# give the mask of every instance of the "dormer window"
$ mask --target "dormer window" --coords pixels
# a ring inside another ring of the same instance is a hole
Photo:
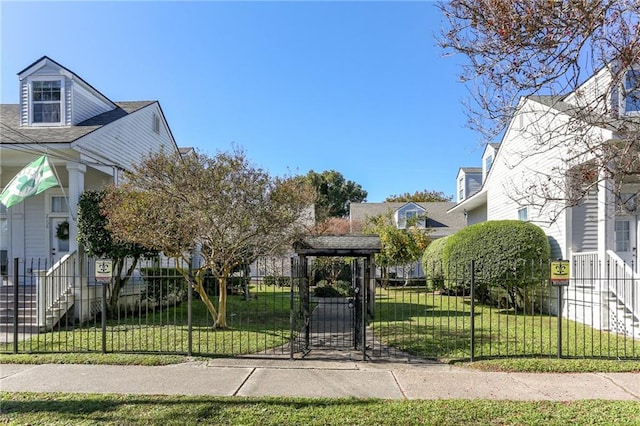
[[[426,218],[423,211],[415,210],[406,210],[404,213],[404,217],[400,216],[399,219],[398,228],[403,229],[409,227],[426,228]]]
[[[630,70],[626,73],[625,82],[625,101],[625,113],[640,113],[640,70]]]
[[[493,155],[490,155],[486,157],[485,162],[485,175],[488,174],[491,168],[493,161]]]
[[[33,80],[31,83],[31,123],[37,125],[42,125],[61,124],[63,121],[63,115],[64,111],[62,103],[63,99],[63,84],[62,80]]]

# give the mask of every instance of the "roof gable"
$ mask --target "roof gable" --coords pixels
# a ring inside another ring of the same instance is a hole
[[[116,104],[75,73],[47,56],[43,56],[27,67],[18,73],[19,80],[22,81],[32,76],[43,75],[51,76],[53,75],[66,77],[73,82],[73,84],[77,85],[88,92],[100,102],[108,104],[112,108],[116,108]]]

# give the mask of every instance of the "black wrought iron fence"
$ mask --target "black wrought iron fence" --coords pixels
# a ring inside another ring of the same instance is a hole
[[[323,312],[334,312],[326,306],[348,306],[351,293],[342,295],[327,291],[326,282],[315,282],[309,274],[311,270],[288,258],[261,259],[237,270],[226,282],[226,288],[212,275],[204,277],[203,286],[215,309],[209,309],[190,281],[189,265],[165,260],[147,260],[140,262],[112,305],[112,283],[96,278],[95,259],[81,259],[71,256],[60,262],[16,260],[10,265],[9,274],[0,284],[0,353],[97,352],[162,353],[214,356],[232,356],[246,354],[289,356],[309,348],[311,332],[316,332],[323,342],[330,341],[335,329],[320,329],[341,320],[337,318],[320,318]],[[573,264],[569,282],[552,285],[549,274],[550,265],[527,265],[516,261],[502,264],[430,265],[422,276],[415,275],[416,268],[393,268],[394,275],[378,269],[370,283],[359,283],[361,301],[366,301],[366,335],[362,338],[364,353],[371,357],[399,357],[412,356],[443,359],[471,359],[500,357],[529,356],[640,359],[640,324],[637,298],[640,282],[631,269],[613,262],[583,265]],[[340,333],[356,336],[343,328],[362,323],[345,314],[351,324],[340,324]],[[220,309],[221,288],[226,296],[226,309]],[[331,297],[332,305],[323,300],[324,295]],[[353,338],[355,347],[361,341]]]
[[[198,292],[188,281],[194,277],[187,264],[168,260],[141,260],[117,296],[113,298],[113,279],[104,280],[96,277],[95,260],[69,257],[63,266],[46,261],[14,261],[11,278],[6,280],[0,288],[0,309],[2,313],[2,328],[0,332],[0,351],[5,352],[108,352],[201,354],[223,356],[256,353],[289,353],[288,343],[291,339],[293,298],[290,258],[261,259],[233,273],[222,287],[218,278],[210,275],[204,277],[202,291]],[[208,309],[200,293],[207,295],[213,309]],[[226,302],[220,307],[221,287],[224,291]]]
[[[640,359],[640,319],[636,294],[640,285],[639,275],[630,273],[630,265],[626,265],[626,275],[619,271],[625,266],[614,262],[584,265],[572,264],[568,280],[552,283],[550,273],[552,264],[548,262],[534,264],[515,260],[510,262],[488,263],[475,262],[464,264],[453,262],[447,265],[438,263],[427,266],[425,277],[410,277],[397,278],[386,286],[382,278],[376,292],[376,314],[370,323],[375,339],[372,343],[371,353],[386,353],[396,356],[412,355],[427,358],[450,359],[468,359],[530,356]],[[581,268],[589,269],[591,276],[586,280]]]

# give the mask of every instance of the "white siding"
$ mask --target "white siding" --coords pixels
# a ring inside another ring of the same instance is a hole
[[[593,189],[583,201],[578,206],[571,208],[572,220],[572,241],[571,243],[572,251],[576,252],[593,251],[597,250],[598,242],[598,229],[597,227],[598,215],[597,192]]]
[[[485,222],[487,219],[487,215],[486,208],[483,206],[475,209],[470,210],[466,212],[467,214],[467,225],[472,225],[478,223]]]
[[[108,111],[114,109],[113,105],[105,102],[97,98],[87,91],[78,85],[74,85],[72,91],[72,99],[73,111],[72,124],[75,125],[83,121]]]
[[[43,259],[49,257],[47,252],[49,241],[49,236],[44,213],[45,207],[45,192],[36,196],[30,197],[24,201],[24,215],[25,219],[24,240],[24,256],[28,259]]]
[[[88,156],[93,153],[109,159],[118,165],[126,169],[130,169],[132,164],[139,162],[143,157],[148,155],[152,152],[157,152],[163,149],[167,152],[173,152],[176,148],[165,126],[161,123],[160,133],[155,133],[152,129],[153,113],[161,115],[158,104],[154,103],[92,133],[83,138],[74,145],[81,151],[86,147]]]
[[[28,121],[28,115],[29,93],[29,87],[26,81],[21,81],[20,86],[20,126],[28,126],[29,122]]]
[[[573,105],[582,106],[597,107],[602,113],[611,109],[611,90],[612,78],[611,74],[607,68],[603,68],[599,73],[589,79],[573,92],[565,98],[565,102],[569,103]]]
[[[487,205],[487,220],[518,219],[518,209],[528,206],[529,221],[539,225],[549,237],[556,256],[565,254],[566,245],[565,218],[562,205],[551,201],[543,208],[535,208],[529,204],[541,204],[543,200],[540,196],[528,194],[531,199],[523,199],[526,189],[551,175],[558,173],[555,168],[563,169],[564,152],[556,147],[540,146],[540,140],[535,140],[530,135],[535,133],[540,129],[552,129],[551,121],[562,119],[556,115],[548,114],[538,103],[519,110],[518,115],[525,114],[523,118],[516,116],[511,122],[515,124],[507,130],[500,148],[493,162],[491,176],[487,183],[488,198]],[[529,115],[536,114],[535,119]],[[520,128],[522,123],[526,129]],[[527,131],[526,126],[532,126]],[[559,132],[558,137],[563,133]]]

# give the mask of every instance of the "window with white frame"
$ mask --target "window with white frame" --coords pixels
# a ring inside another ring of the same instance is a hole
[[[615,252],[626,252],[630,251],[631,244],[630,221],[628,220],[616,220],[615,223],[614,239],[615,241]]]
[[[405,212],[404,217],[405,218],[403,227],[414,226],[420,228],[424,228],[426,225],[426,220],[422,211],[416,210],[409,210]]]
[[[626,74],[625,79],[624,90],[625,96],[624,101],[624,107],[625,113],[640,113],[640,70],[629,70]]]
[[[459,200],[463,200],[464,198],[464,177],[461,177],[459,180],[459,194],[458,198]]]
[[[63,85],[62,80],[35,80],[31,82],[31,122],[34,124],[59,124],[62,122],[63,110]]]
[[[528,221],[528,207],[525,207],[518,209],[517,213],[518,215],[518,220],[523,221]]]
[[[51,196],[51,213],[68,213],[69,209],[66,197],[62,196]]]
[[[488,173],[491,168],[493,161],[493,155],[490,155],[486,157],[485,162],[485,174],[489,174]]]

